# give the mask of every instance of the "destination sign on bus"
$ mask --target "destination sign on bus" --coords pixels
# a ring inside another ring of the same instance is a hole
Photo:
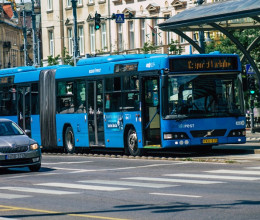
[[[170,71],[173,72],[198,71],[210,71],[215,70],[219,71],[228,70],[237,70],[238,66],[237,57],[190,57],[192,58],[175,59],[171,59],[169,64],[170,66]]]
[[[125,64],[116,64],[114,70],[115,73],[124,72],[126,72],[137,71],[138,67],[138,63],[127,63]]]

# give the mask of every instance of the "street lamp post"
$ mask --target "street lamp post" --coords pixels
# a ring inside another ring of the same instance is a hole
[[[32,4],[32,25],[33,41],[33,65],[36,66],[38,64],[37,59],[37,46],[36,31],[36,15],[34,9],[34,0],[31,0]]]
[[[71,0],[73,12],[74,24],[74,52],[73,54],[74,58],[73,56],[74,60],[74,66],[76,66],[76,60],[78,56],[78,41],[77,26],[77,0]]]
[[[27,34],[26,23],[25,8],[24,6],[23,8],[23,28],[24,44],[24,66],[27,66],[27,62],[28,64],[27,59]]]

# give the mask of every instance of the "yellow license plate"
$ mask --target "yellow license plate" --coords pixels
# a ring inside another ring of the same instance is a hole
[[[214,144],[218,143],[218,139],[202,139],[202,144]]]

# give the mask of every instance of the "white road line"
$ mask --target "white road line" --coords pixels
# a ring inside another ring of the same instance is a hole
[[[195,178],[199,178],[214,179],[218,179],[235,180],[243,180],[250,181],[259,180],[260,178],[251,177],[235,176],[229,176],[213,175],[196,174],[166,174],[163,176],[171,176],[178,177]]]
[[[76,161],[74,162],[60,162],[46,163],[42,163],[42,165],[51,165],[66,164],[75,164],[90,163],[94,161]]]
[[[137,187],[154,188],[159,188],[174,187],[178,185],[163,184],[147,183],[134,182],[122,181],[118,181],[100,180],[86,180],[84,181],[79,181],[77,182],[87,183],[98,184],[113,185],[128,186]]]
[[[53,182],[55,183],[48,183],[34,184],[36,185],[47,186],[54,187],[67,188],[80,189],[89,190],[106,191],[115,191],[124,190],[128,190],[131,188],[114,187],[95,186],[89,185],[77,184],[61,183]]]
[[[121,178],[124,179],[138,180],[151,181],[168,182],[184,183],[193,184],[211,184],[224,183],[226,182],[215,181],[197,180],[183,179],[179,179],[163,178],[158,178],[142,177],[131,177],[127,178]]]
[[[26,198],[31,197],[33,196],[25,195],[20,195],[12,194],[0,193],[0,200],[3,199],[13,199]]]
[[[256,169],[256,170],[260,169],[260,167],[246,167],[246,169]]]
[[[205,172],[210,173],[214,173],[229,174],[236,174],[251,175],[260,175],[260,171],[256,171],[242,170],[228,170],[222,169],[220,170],[204,171]]]
[[[0,189],[8,190],[13,191],[26,192],[35,193],[44,194],[61,195],[78,194],[80,193],[78,192],[72,192],[56,190],[41,189],[37,188],[18,187],[0,187]]]
[[[69,171],[78,172],[96,172],[99,170],[93,170],[83,169],[79,169],[67,168],[55,167],[51,167],[52,169],[61,170]]]
[[[173,194],[159,193],[150,193],[148,194],[154,195],[169,196],[182,197],[197,198],[201,198],[202,196],[191,195],[177,194]]]

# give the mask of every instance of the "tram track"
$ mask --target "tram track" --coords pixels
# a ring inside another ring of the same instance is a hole
[[[65,153],[63,149],[57,149],[53,150],[42,150],[42,155],[69,156],[78,156],[93,157],[108,158],[129,159],[144,160],[148,160],[183,161],[206,162],[229,163],[233,163],[237,161],[227,159],[226,156],[227,156],[235,153],[231,151],[213,150],[210,152],[200,152],[179,150],[175,151],[148,151],[142,156],[137,156],[125,155],[122,151],[100,150],[86,150],[80,149],[76,152],[72,154]]]

